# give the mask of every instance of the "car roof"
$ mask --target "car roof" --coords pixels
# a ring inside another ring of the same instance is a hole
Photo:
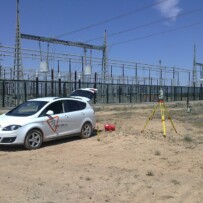
[[[65,99],[71,99],[83,101],[87,102],[91,100],[95,94],[97,90],[98,89],[92,88],[81,88],[76,90],[75,90],[71,93],[69,97],[64,98],[56,97],[46,97],[31,99],[28,101],[43,101],[50,102],[54,100]]]
[[[38,98],[27,100],[30,101],[43,101],[50,102],[54,100],[58,101],[59,100],[74,100],[86,102],[87,101],[83,99],[78,97],[79,98],[73,97],[60,97],[62,98],[58,97],[40,97],[42,98]]]
[[[43,97],[41,98],[36,98],[28,100],[30,101],[45,101],[49,102],[60,98],[58,97]]]

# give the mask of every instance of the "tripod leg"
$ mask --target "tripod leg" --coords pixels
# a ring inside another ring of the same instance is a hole
[[[164,107],[168,115],[168,119],[170,120],[171,124],[173,127],[175,132],[177,133],[177,131],[171,117],[169,112],[166,106],[164,104]]]
[[[148,124],[150,120],[152,120],[153,117],[157,109],[158,105],[158,103],[154,108],[154,109],[152,113],[148,119],[142,131],[140,132],[143,133]]]
[[[165,119],[164,110],[165,112],[164,105],[161,101],[160,103],[161,115],[162,122],[163,132],[163,136],[166,137],[166,132]]]

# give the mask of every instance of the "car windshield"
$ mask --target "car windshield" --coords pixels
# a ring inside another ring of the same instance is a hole
[[[30,116],[38,112],[47,102],[48,101],[28,101],[26,102],[25,102],[13,109],[7,113],[6,114],[6,115],[11,116]]]

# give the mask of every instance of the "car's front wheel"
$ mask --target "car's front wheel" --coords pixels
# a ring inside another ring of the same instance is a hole
[[[84,123],[81,129],[80,137],[83,138],[83,139],[88,138],[92,135],[92,127],[91,123],[87,122],[85,123]]]
[[[32,129],[34,130],[30,130],[27,134],[24,142],[24,146],[25,148],[30,150],[35,149],[37,149],[41,147],[42,143],[42,135],[41,131],[40,131],[36,129]]]

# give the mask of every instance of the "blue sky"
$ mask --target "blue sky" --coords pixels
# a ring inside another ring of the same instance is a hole
[[[192,69],[193,61],[193,47],[196,43],[197,55],[197,61],[203,63],[203,0],[165,0],[161,3],[156,0],[60,0],[20,0],[20,19],[21,33],[58,38],[66,40],[87,42],[91,44],[102,45],[104,32],[107,31],[108,53],[109,58],[114,59],[132,61],[150,64],[158,64],[160,60],[164,66],[174,66],[188,69]],[[16,16],[16,0],[0,0],[0,44],[7,46],[14,46],[15,42]],[[57,51],[69,52],[79,54],[83,54],[82,50],[78,48],[57,46]],[[22,40],[22,48],[38,48],[37,42]],[[91,27],[88,29],[81,29],[86,27]],[[82,31],[75,32],[80,29]]]

